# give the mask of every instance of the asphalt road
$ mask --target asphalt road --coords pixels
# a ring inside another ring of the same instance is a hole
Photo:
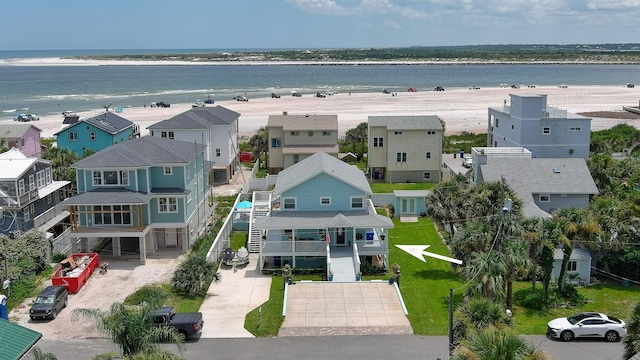
[[[181,356],[189,360],[201,359],[230,360],[280,359],[335,360],[350,359],[385,360],[447,359],[447,338],[442,336],[382,335],[380,336],[345,336],[311,337],[252,338],[244,339],[203,339],[188,342],[186,351]],[[543,336],[525,336],[533,343],[550,354],[554,359],[565,360],[622,360],[623,347],[622,343],[609,343],[593,340],[579,340],[568,343],[550,340]],[[82,360],[89,359],[95,355],[114,350],[110,341],[105,339],[72,340],[54,341],[44,339],[37,344],[41,349],[56,355],[59,360],[72,359]],[[168,350],[178,353],[175,346],[161,345]]]

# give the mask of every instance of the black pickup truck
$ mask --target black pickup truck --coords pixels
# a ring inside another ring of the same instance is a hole
[[[201,332],[203,325],[203,316],[201,312],[185,313],[176,313],[172,307],[162,307],[154,312],[154,326],[169,326],[175,328],[183,338],[183,340],[187,340],[188,338]]]

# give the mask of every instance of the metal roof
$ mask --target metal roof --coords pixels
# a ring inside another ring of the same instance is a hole
[[[323,152],[318,152],[280,172],[276,181],[276,185],[273,194],[279,195],[300,184],[322,173],[324,173],[365,192],[366,194],[371,195],[372,191],[364,173],[356,167]]]
[[[147,204],[153,196],[153,194],[147,193],[137,192],[127,189],[119,187],[120,188],[101,188],[91,191],[82,193],[69,198],[65,199],[63,203],[69,205],[128,205],[126,204],[137,205]]]
[[[72,168],[101,168],[116,167],[120,168],[129,167],[148,167],[156,165],[181,164],[185,164],[189,163],[197,157],[195,156],[203,151],[205,145],[159,137],[146,136],[140,138],[110,146],[96,153],[73,164]]]
[[[29,329],[0,318],[0,360],[17,360],[22,359],[25,354],[39,341],[42,336],[41,333]]]
[[[202,107],[194,108],[152,125],[146,128],[151,130],[194,129],[207,129],[217,125],[229,125],[239,118],[240,114],[221,106],[217,106],[215,107]]]
[[[443,126],[438,116],[434,115],[426,115],[424,116],[368,116],[368,122],[369,126],[384,126],[389,130],[425,130],[429,129],[434,130],[443,130]]]
[[[105,113],[89,118],[81,120],[63,128],[54,135],[57,135],[63,131],[82,125],[83,123],[87,123],[112,135],[117,134],[123,130],[133,126],[134,123],[112,112],[105,112]]]

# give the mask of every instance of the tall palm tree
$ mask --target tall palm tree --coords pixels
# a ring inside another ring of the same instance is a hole
[[[262,159],[263,155],[265,157],[263,166],[266,166],[268,159],[267,160],[269,145],[268,129],[265,127],[261,127],[256,134],[252,136],[249,140],[249,144],[252,149],[252,154],[253,158],[258,159]]]
[[[507,328],[498,329],[494,327],[489,327],[481,331],[472,335],[469,339],[462,342],[461,346],[454,351],[452,358],[454,360],[544,360],[551,359],[550,355],[543,351],[536,348],[535,346],[512,330]]]
[[[463,278],[472,283],[465,289],[465,295],[470,297],[475,295],[479,295],[497,302],[501,302],[505,300],[505,277],[508,270],[502,256],[499,252],[493,250],[489,252],[477,252],[473,254],[470,264],[462,268],[461,274]]]
[[[368,138],[368,122],[362,122],[356,127],[348,130],[345,135],[345,141],[353,146],[353,152],[357,155],[359,160],[363,157],[365,150],[365,145]],[[358,143],[360,146],[359,150],[357,147]]]
[[[150,301],[134,307],[125,305],[119,302],[112,304],[110,310],[105,312],[98,309],[78,308],[73,310],[72,315],[74,319],[82,317],[93,320],[99,330],[109,335],[119,351],[115,354],[104,354],[105,358],[114,359],[118,356],[130,359],[143,354],[154,353],[159,350],[156,343],[160,341],[168,341],[177,345],[180,351],[184,350],[184,342],[182,336],[173,328],[166,326],[154,327],[153,313],[160,305],[151,298]]]
[[[529,243],[517,237],[512,237],[506,241],[502,251],[503,255],[503,259],[505,266],[508,270],[506,274],[506,305],[507,309],[512,309],[513,293],[513,283],[519,276],[523,276],[531,266],[529,256]]]
[[[624,345],[624,349],[623,360],[629,360],[636,355],[640,353],[640,301],[634,307],[627,322],[627,334],[622,341]]]

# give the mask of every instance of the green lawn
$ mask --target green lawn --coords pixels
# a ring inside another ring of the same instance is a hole
[[[371,186],[373,193],[391,193],[395,190],[427,190],[432,188],[437,184],[433,183],[372,183]]]

